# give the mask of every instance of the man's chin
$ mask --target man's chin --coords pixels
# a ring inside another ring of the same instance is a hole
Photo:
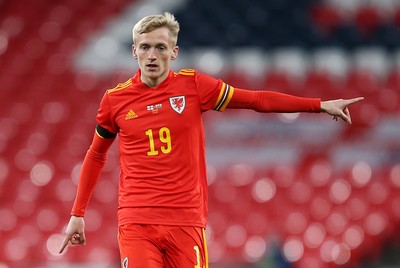
[[[143,71],[142,69],[142,73],[146,74],[145,75],[150,77],[151,76],[153,78],[155,78],[161,75],[161,72],[158,70],[152,70],[147,68]]]

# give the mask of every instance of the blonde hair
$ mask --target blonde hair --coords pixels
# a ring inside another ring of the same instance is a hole
[[[141,34],[150,32],[160,28],[165,27],[168,29],[174,45],[174,47],[177,43],[178,35],[180,28],[178,21],[175,19],[174,15],[166,11],[163,15],[150,15],[143,18],[135,24],[132,31],[133,35],[133,41],[135,44],[135,37]]]

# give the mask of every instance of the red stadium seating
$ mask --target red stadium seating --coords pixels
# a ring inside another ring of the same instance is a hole
[[[364,6],[357,10],[355,17],[356,23],[361,32],[368,35],[369,34],[375,31],[376,29],[383,19],[380,17],[379,10],[376,9],[376,7],[370,6]]]
[[[250,122],[255,131],[240,128],[247,132],[239,137],[235,135],[216,135],[212,128],[218,123],[221,115],[206,115],[206,129],[210,143],[228,151],[233,143],[241,151],[279,149],[293,145],[294,159],[280,165],[237,163],[210,167],[216,174],[209,186],[210,210],[208,231],[211,263],[254,263],[266,257],[273,246],[278,244],[285,259],[294,261],[294,267],[335,267],[340,264],[355,268],[365,258],[377,259],[384,242],[392,237],[399,239],[400,211],[400,174],[398,162],[399,140],[375,137],[383,117],[388,117],[397,123],[400,110],[400,71],[393,68],[387,78],[379,79],[372,73],[362,70],[351,70],[343,83],[320,71],[308,70],[300,81],[281,71],[268,71],[262,84],[264,88],[311,97],[331,98],[365,96],[366,101],[351,108],[353,126],[335,125],[325,135],[309,137],[309,133],[318,133],[299,128],[290,134],[292,124],[305,119],[318,127],[322,115],[306,116],[287,122],[274,115],[264,115],[267,120],[271,119],[272,138],[258,132],[263,122],[259,116],[238,111],[223,114],[233,122],[241,118],[243,122]],[[122,9],[131,0],[101,1],[95,5],[86,1],[58,1],[42,0],[33,5],[20,1],[2,1],[0,12],[0,35],[3,31],[10,37],[7,51],[0,56],[0,238],[4,243],[0,244],[0,267],[25,267],[55,262],[91,262],[118,263],[118,251],[116,241],[116,193],[118,181],[118,156],[116,145],[112,147],[105,170],[93,196],[87,218],[88,245],[83,248],[70,248],[60,257],[56,251],[69,216],[76,189],[77,178],[81,163],[91,140],[97,107],[103,91],[122,76],[118,71],[108,76],[100,77],[89,71],[74,71],[71,62],[76,51],[104,22]],[[355,164],[335,165],[335,151],[339,145],[357,150],[356,142],[364,147],[380,148],[386,152],[383,164],[371,165],[372,175],[368,178],[368,167],[361,167],[361,175],[354,170]],[[314,22],[327,31],[340,24],[340,12],[328,6],[317,6],[313,11]],[[371,32],[381,20],[376,10],[359,9],[356,22],[362,31]],[[247,82],[237,77],[236,73],[228,73],[226,77],[235,84],[245,87]],[[399,10],[393,19],[400,25]]]

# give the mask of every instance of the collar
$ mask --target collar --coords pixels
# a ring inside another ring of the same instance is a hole
[[[136,72],[132,79],[132,83],[136,86],[139,86],[145,88],[150,88],[149,86],[142,82],[140,78],[141,76],[141,69],[139,68]],[[175,76],[173,71],[169,69],[169,73],[165,80],[160,83],[160,84],[153,88],[151,89],[155,89],[163,87],[169,83],[174,77]]]

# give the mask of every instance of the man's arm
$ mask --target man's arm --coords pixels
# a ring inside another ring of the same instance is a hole
[[[84,227],[85,225],[83,217],[95,186],[100,176],[102,170],[106,161],[107,152],[115,139],[115,135],[108,133],[105,129],[100,126],[97,126],[92,143],[84,159],[80,175],[78,186],[77,193],[71,214],[71,217],[66,230],[64,240],[59,251],[61,254],[70,241],[74,245],[81,244],[79,245],[84,245],[86,241],[84,231]]]
[[[270,91],[255,91],[236,88],[227,107],[235,109],[251,109],[260,112],[282,112],[286,113],[297,112],[325,112],[331,115],[336,119],[338,117],[342,118],[345,122],[351,123],[350,113],[347,107],[356,102],[363,100],[365,98],[361,97],[346,100],[340,99],[336,100],[322,101],[318,98],[306,98]]]

